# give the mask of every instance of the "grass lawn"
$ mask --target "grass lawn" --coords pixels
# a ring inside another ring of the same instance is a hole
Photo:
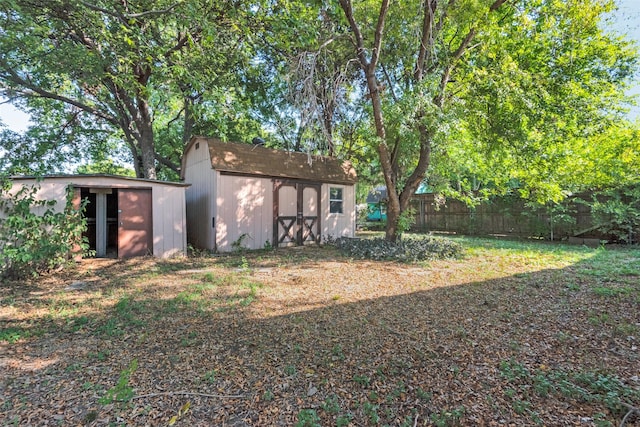
[[[466,247],[463,259],[407,264],[349,259],[330,247],[310,247],[180,259],[85,260],[75,269],[27,282],[0,282],[0,425],[4,425],[349,426],[453,426],[457,425],[640,426],[640,402],[640,249],[592,248],[535,242],[518,242],[489,239],[456,238]]]

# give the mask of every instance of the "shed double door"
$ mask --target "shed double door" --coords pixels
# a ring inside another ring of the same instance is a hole
[[[95,250],[96,257],[107,257],[110,250],[115,250],[113,254],[119,258],[148,255],[153,254],[152,190],[148,188],[115,188],[107,186],[76,188],[74,196],[74,208],[79,209],[81,205],[81,200],[84,196],[90,201],[84,214],[90,226],[83,234],[87,237],[91,249]],[[77,252],[81,249],[77,247],[73,250]]]
[[[273,241],[275,247],[286,245],[302,245],[306,243],[320,243],[321,221],[320,216],[321,184],[294,180],[274,180],[274,192],[273,196],[274,206]]]

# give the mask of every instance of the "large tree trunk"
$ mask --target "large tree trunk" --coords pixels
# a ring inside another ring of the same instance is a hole
[[[141,160],[141,174],[140,178],[153,179],[153,180],[157,179],[156,168],[154,138],[153,132],[150,128],[146,131],[142,132],[138,141],[140,146]]]

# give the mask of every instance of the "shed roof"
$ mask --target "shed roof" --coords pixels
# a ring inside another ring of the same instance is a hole
[[[331,157],[319,156],[273,149],[254,144],[224,142],[216,138],[198,137],[193,137],[186,148],[185,153],[197,142],[207,144],[213,169],[223,172],[281,178],[300,179],[321,182],[348,184],[354,184],[357,180],[356,172],[350,162]],[[183,175],[184,173],[185,161],[183,157]]]
[[[187,183],[163,181],[108,174],[101,174],[57,174],[37,176],[33,175],[15,176],[8,177],[13,181],[32,180],[49,180],[66,181],[70,182],[73,181],[77,182],[102,180],[102,179],[110,181],[121,181],[123,186],[132,185],[130,186],[139,185],[145,183],[157,185],[161,185],[181,187],[187,187],[191,185]]]

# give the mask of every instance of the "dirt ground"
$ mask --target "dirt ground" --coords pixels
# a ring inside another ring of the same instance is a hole
[[[7,282],[0,284],[0,424],[5,425],[86,425],[307,426],[440,425],[517,426],[528,425],[571,426],[640,425],[640,326],[640,252],[624,251],[615,256],[584,248],[558,249],[543,245],[496,249],[491,243],[475,242],[463,259],[407,264],[348,259],[329,247],[292,249],[184,259],[85,260],[74,270],[24,282]]]

